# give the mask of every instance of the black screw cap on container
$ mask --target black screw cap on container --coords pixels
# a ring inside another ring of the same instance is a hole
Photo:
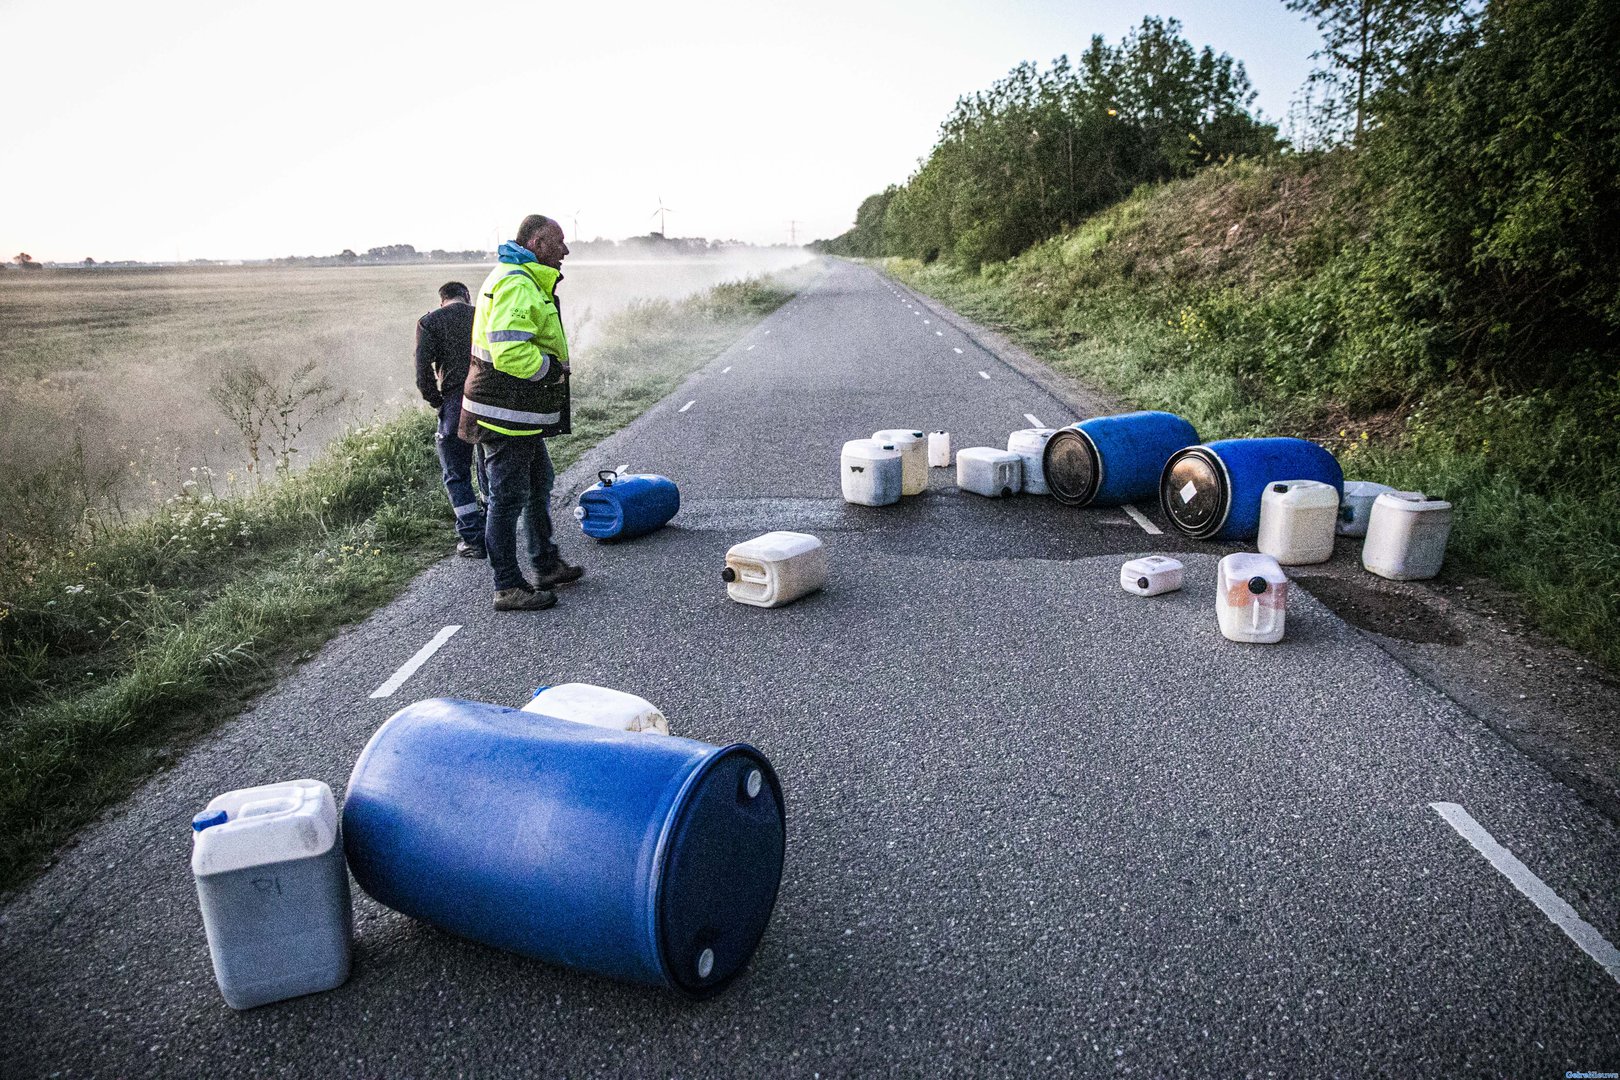
[[[728,566],[723,569],[721,576],[726,583],[730,583],[736,581],[736,572],[734,568]]]
[[[1268,583],[1265,577],[1257,575],[1248,580],[1248,588],[1251,593],[1257,595],[1265,593],[1268,588]]]
[[[1149,579],[1145,577],[1142,577],[1137,580],[1138,587],[1144,590],[1148,588],[1150,584]]]
[[[1285,493],[1289,490],[1289,485],[1282,483],[1273,484],[1273,491],[1280,494]]]

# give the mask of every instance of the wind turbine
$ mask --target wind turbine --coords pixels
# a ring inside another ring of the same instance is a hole
[[[653,216],[658,217],[660,221],[660,226],[659,235],[667,239],[667,235],[664,217],[668,213],[675,212],[671,209],[664,206],[661,195],[658,198],[658,209],[654,211]]]
[[[573,225],[573,235],[576,241],[580,239],[579,228],[578,222],[579,218],[580,210],[576,209],[571,216]]]

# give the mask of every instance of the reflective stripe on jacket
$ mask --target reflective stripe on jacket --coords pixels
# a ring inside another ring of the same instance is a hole
[[[494,268],[479,290],[473,322],[471,367],[464,389],[460,435],[465,441],[478,441],[483,430],[508,435],[561,435],[571,431],[568,349],[555,290],[561,272],[536,262],[502,263]]]

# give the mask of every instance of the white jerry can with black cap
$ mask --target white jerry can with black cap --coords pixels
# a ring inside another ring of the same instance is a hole
[[[1385,492],[1375,499],[1363,548],[1362,563],[1367,572],[1392,580],[1424,580],[1435,577],[1442,568],[1452,522],[1452,504],[1444,499],[1426,497],[1418,492]]]
[[[971,447],[960,450],[956,456],[958,488],[992,498],[1005,497],[1018,493],[1022,487],[1022,459],[1018,454],[990,447]]]
[[[670,735],[667,719],[652,703],[636,695],[610,688],[581,683],[566,683],[537,688],[528,703],[521,710],[606,729],[664,735]]]
[[[928,433],[928,461],[930,468],[938,468],[949,467],[952,461],[951,438],[948,432],[941,430]]]
[[[1281,565],[1306,565],[1324,562],[1332,557],[1338,519],[1339,494],[1331,484],[1310,480],[1288,480],[1270,483],[1262,496],[1256,545],[1261,553],[1273,556]]]
[[[1010,434],[1007,445],[1008,451],[1019,455],[1022,460],[1021,473],[1021,485],[1023,493],[1034,495],[1049,495],[1050,491],[1045,478],[1043,461],[1047,446],[1057,429],[1043,428],[1018,429]]]
[[[1284,637],[1289,581],[1275,557],[1259,553],[1237,552],[1222,558],[1219,563],[1216,604],[1220,630],[1228,640],[1252,643],[1276,643]]]
[[[926,492],[929,483],[928,446],[922,430],[904,429],[884,429],[874,433],[872,438],[881,442],[894,445],[902,454],[902,494],[908,497]]]
[[[722,578],[726,583],[729,598],[746,605],[770,608],[782,606],[823,587],[827,578],[826,553],[821,541],[813,535],[787,531],[774,531],[736,545],[728,550]]]
[[[1143,596],[1153,596],[1181,589],[1184,578],[1184,565],[1178,560],[1167,556],[1151,555],[1127,561],[1121,568],[1120,583],[1124,591]]]
[[[898,503],[902,496],[903,468],[901,451],[893,444],[874,439],[857,439],[843,443],[840,457],[841,489],[844,500],[854,505],[881,506]]]

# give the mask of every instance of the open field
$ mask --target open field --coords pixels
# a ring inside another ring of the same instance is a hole
[[[0,519],[16,526],[22,507],[39,502],[41,473],[62,472],[65,458],[72,457],[65,480],[128,506],[174,495],[195,468],[210,467],[219,486],[244,476],[244,441],[207,394],[225,372],[252,368],[279,382],[311,360],[344,400],[308,423],[296,442],[305,457],[350,426],[384,419],[417,402],[412,363],[415,320],[437,304],[437,286],[451,279],[476,289],[488,266],[409,265],[318,268],[258,267],[16,272],[0,275],[0,453],[7,469],[0,485]],[[758,249],[704,258],[632,261],[569,261],[561,294],[564,317],[578,350],[587,354],[606,319],[636,300],[677,300],[717,284],[803,262],[805,252]],[[60,524],[54,517],[38,527],[49,531]]]
[[[31,540],[12,536],[0,550],[0,889],[32,874],[52,848],[153,771],[173,761],[176,749],[234,714],[241,703],[342,626],[389,599],[453,544],[450,513],[439,479],[430,413],[413,409],[389,421],[354,427],[296,472],[268,483],[212,493],[204,482],[122,523],[110,522]],[[635,301],[602,321],[597,339],[574,361],[574,434],[549,442],[559,471],[676,387],[680,381],[780,304],[812,269],[783,278],[724,283],[681,301]]]

